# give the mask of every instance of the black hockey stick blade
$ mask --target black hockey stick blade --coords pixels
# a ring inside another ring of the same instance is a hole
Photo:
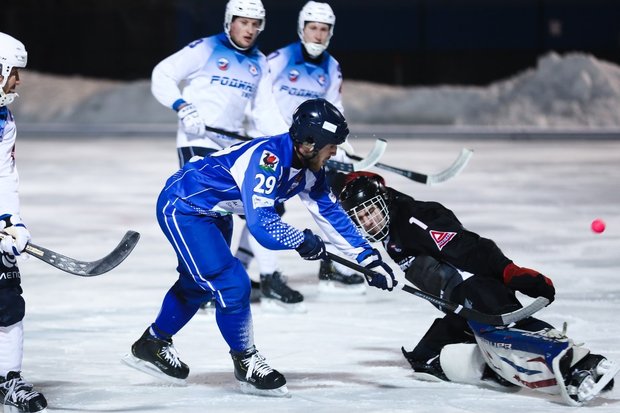
[[[422,291],[408,285],[404,285],[402,290],[428,301],[432,304],[439,307],[444,311],[451,312],[459,315],[466,319],[495,326],[499,326],[508,325],[512,323],[528,317],[545,307],[550,302],[546,298],[540,297],[527,306],[513,312],[495,315],[483,313],[473,309],[466,308],[461,305]],[[360,265],[350,261],[327,251],[328,258],[359,272],[365,275],[367,279],[371,279],[379,274]]]
[[[129,256],[136,245],[140,237],[140,233],[133,231],[127,231],[117,247],[104,257],[95,261],[81,261],[58,253],[46,248],[30,243],[26,247],[25,251],[29,254],[61,270],[78,276],[87,277],[97,276],[108,272],[116,267]]]

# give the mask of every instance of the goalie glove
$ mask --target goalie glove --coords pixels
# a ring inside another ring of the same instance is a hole
[[[30,233],[26,227],[16,215],[5,214],[0,216],[0,230],[2,234],[0,242],[0,250],[14,256],[19,256],[23,252],[31,238]]]
[[[543,297],[548,299],[550,303],[553,302],[555,294],[555,289],[552,280],[534,270],[528,268],[520,267],[511,262],[503,269],[503,280],[505,285],[514,290],[534,298],[539,297]]]
[[[195,106],[190,103],[188,103],[180,109],[179,109],[177,114],[182,123],[184,131],[190,140],[200,138],[204,136],[206,131],[205,124],[203,120],[200,116]]]
[[[359,263],[367,269],[374,271],[377,274],[371,277],[367,275],[365,276],[369,285],[384,290],[392,291],[394,287],[398,284],[395,278],[393,271],[382,259],[380,254],[376,249],[372,249],[371,252]]]

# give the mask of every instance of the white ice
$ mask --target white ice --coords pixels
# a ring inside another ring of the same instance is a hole
[[[525,390],[512,394],[456,384],[416,382],[399,348],[412,349],[439,312],[427,302],[401,291],[385,292],[368,288],[366,296],[343,300],[317,294],[317,263],[305,262],[293,252],[280,253],[282,270],[306,298],[307,314],[271,314],[253,305],[256,344],[271,365],[286,375],[291,398],[275,399],[240,394],[232,372],[231,358],[212,316],[199,312],[175,338],[175,346],[191,369],[187,387],[170,386],[123,365],[119,361],[156,315],[163,296],[175,279],[175,258],[156,223],[153,204],[165,180],[177,167],[173,138],[18,138],[17,157],[21,178],[22,215],[33,235],[33,242],[83,260],[98,259],[114,247],[127,229],[137,230],[143,235],[133,254],[113,272],[91,279],[66,274],[34,258],[20,264],[26,301],[24,376],[46,395],[52,412],[347,412],[351,411],[376,412],[566,412],[569,408],[553,397]],[[495,240],[516,263],[538,269],[554,280],[558,299],[538,315],[559,327],[566,320],[570,336],[596,352],[620,361],[620,324],[616,318],[620,310],[620,141],[409,140],[389,139],[384,163],[427,173],[436,172],[449,165],[463,146],[476,150],[463,174],[444,184],[427,187],[387,172],[383,173],[390,185],[419,199],[440,201],[455,211],[465,226]],[[620,400],[619,387],[592,402],[588,411],[617,413]],[[297,201],[288,203],[284,219],[301,229],[309,225],[309,214]],[[590,222],[600,216],[608,225],[603,234],[591,233]],[[360,155],[372,148],[371,139],[351,142]]]

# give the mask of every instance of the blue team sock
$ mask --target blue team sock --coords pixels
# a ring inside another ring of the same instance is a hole
[[[252,320],[250,305],[232,313],[226,313],[221,311],[217,311],[216,316],[216,320],[221,333],[223,337],[233,352],[242,352],[254,346]]]
[[[169,339],[184,327],[196,313],[201,305],[194,303],[190,303],[182,300],[181,301],[171,288],[165,296],[159,313],[155,321],[154,326],[151,330],[156,337],[163,339]]]

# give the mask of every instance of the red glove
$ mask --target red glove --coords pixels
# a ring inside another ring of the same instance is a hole
[[[555,294],[555,290],[552,280],[534,270],[528,268],[520,267],[511,262],[503,269],[503,280],[505,285],[514,290],[535,298],[541,296],[547,298],[550,302],[553,302]]]

